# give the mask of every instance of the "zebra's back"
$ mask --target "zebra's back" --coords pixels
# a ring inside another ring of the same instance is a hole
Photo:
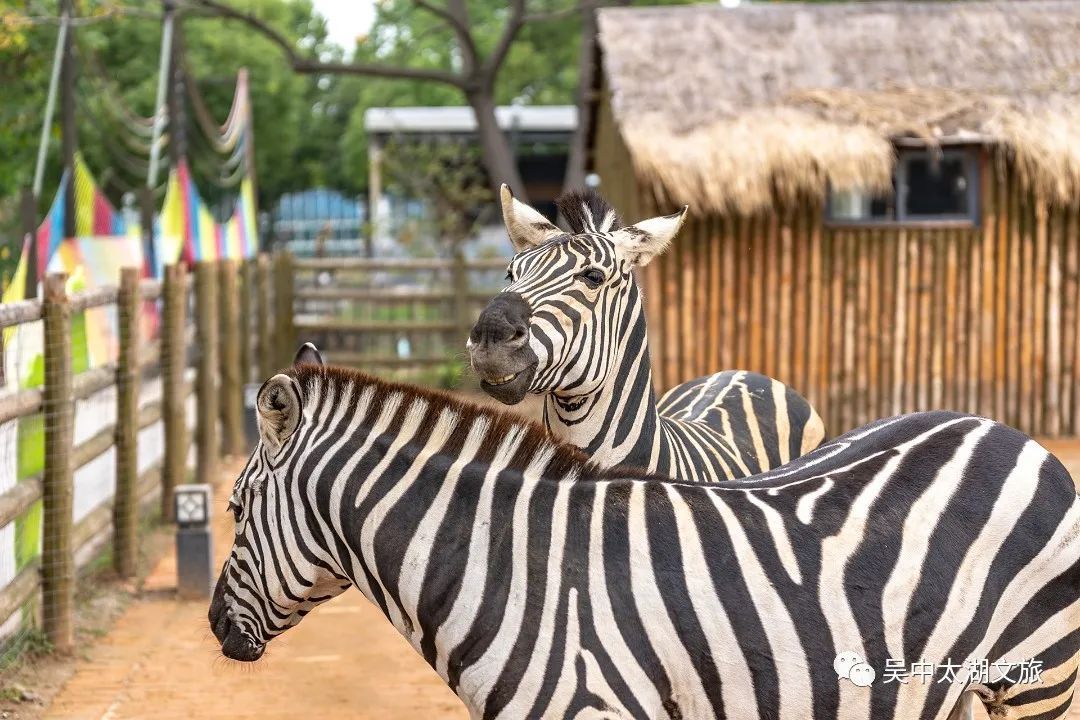
[[[552,540],[562,561],[545,582],[552,622],[528,636],[558,651],[547,663],[549,675],[533,694],[515,669],[529,667],[527,646],[506,664],[499,683],[518,690],[494,695],[484,709],[488,717],[562,717],[587,707],[618,717],[944,720],[966,686],[945,676],[948,666],[1034,660],[1040,662],[1052,686],[1074,675],[1080,638],[1080,504],[1066,470],[1037,443],[1013,430],[984,419],[947,413],[926,413],[883,421],[842,437],[777,470],[740,481],[713,484],[625,481],[574,484],[554,510],[565,518]],[[1030,684],[973,682],[999,709],[1031,700]],[[870,688],[837,677],[833,662],[840,653],[852,653],[877,673]],[[927,681],[885,682],[887,667],[931,663],[936,673]]]
[[[672,450],[675,468],[659,468],[660,472],[686,478],[691,471],[701,479],[738,478],[760,473],[784,464],[818,447],[825,439],[824,422],[807,400],[787,385],[765,375],[743,370],[729,370],[695,379],[672,388],[658,401],[657,408]]]

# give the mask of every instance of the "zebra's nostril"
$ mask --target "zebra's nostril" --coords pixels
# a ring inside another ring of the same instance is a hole
[[[215,635],[220,642],[223,642],[228,635],[231,628],[231,622],[226,612],[222,612],[212,629]]]
[[[513,340],[520,340],[524,338],[526,334],[526,329],[523,327],[518,327],[515,331],[513,336]]]

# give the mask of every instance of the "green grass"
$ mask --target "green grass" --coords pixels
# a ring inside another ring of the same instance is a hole
[[[24,660],[49,654],[53,651],[53,647],[42,629],[32,627],[28,627],[19,631],[13,639],[7,643],[0,654],[0,670],[8,670]]]
[[[367,321],[393,323],[424,322],[436,322],[452,318],[452,312],[448,310],[446,306],[440,304],[426,303],[403,304],[397,303],[350,303],[347,311],[343,316],[346,320],[357,321]]]

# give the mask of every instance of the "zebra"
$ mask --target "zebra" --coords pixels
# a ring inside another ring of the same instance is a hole
[[[355,584],[462,700],[473,718],[732,718],[740,720],[945,720],[966,705],[983,704],[995,718],[1065,718],[1080,658],[1080,502],[1068,473],[1056,458],[1020,432],[983,418],[943,411],[896,417],[854,430],[779,468],[741,480],[704,484],[672,480],[629,467],[603,468],[524,418],[445,394],[381,380],[355,370],[324,366],[316,349],[305,345],[293,366],[265,381],[255,400],[260,440],[232,490],[235,540],[213,594],[207,618],[226,658],[257,661],[268,643],[317,607]],[[887,682],[891,661],[934,663],[929,681]],[[982,675],[982,662],[995,663],[995,675]],[[1019,674],[1030,660],[1042,672]]]
[[[551,433],[578,446],[601,465],[630,464],[683,480],[708,481],[745,477],[783,464],[819,445],[826,436],[821,418],[801,395],[777,380],[749,371],[728,371],[692,380],[670,390],[657,402],[654,391],[642,295],[632,271],[665,250],[681,226],[687,210],[621,228],[615,210],[595,192],[565,194],[556,203],[572,231],[564,233],[533,208],[515,199],[507,186],[501,186],[501,201],[506,228],[517,252],[506,274],[510,284],[490,301],[473,326],[466,347],[483,391],[505,404],[518,404],[528,392],[544,395],[544,422]]]

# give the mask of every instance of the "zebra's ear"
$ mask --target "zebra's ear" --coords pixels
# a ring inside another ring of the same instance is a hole
[[[679,212],[642,221],[634,225],[622,228],[613,232],[612,237],[617,249],[635,265],[644,267],[655,257],[665,251],[672,241],[683,223],[689,207],[685,206]]]
[[[549,221],[540,213],[530,206],[517,200],[507,185],[503,184],[500,190],[500,196],[504,222],[515,251],[519,253],[540,245],[553,237],[563,234],[561,230]]]
[[[258,392],[256,405],[257,423],[262,441],[274,451],[279,450],[299,426],[301,411],[301,393],[299,385],[296,380],[284,374],[277,374],[265,382]]]
[[[325,364],[322,356],[318,349],[311,342],[305,342],[298,350],[294,358],[293,365],[308,364],[321,365]]]

